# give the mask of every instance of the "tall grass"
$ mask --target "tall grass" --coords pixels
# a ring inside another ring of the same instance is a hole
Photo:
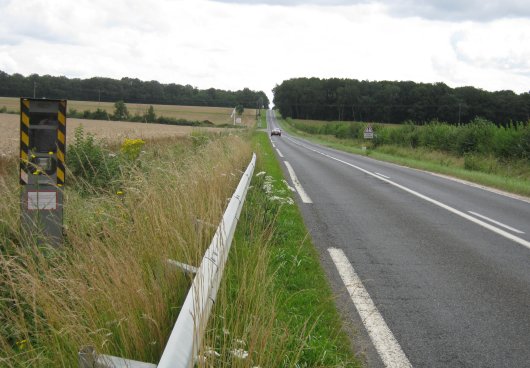
[[[209,224],[218,224],[227,199],[231,195],[250,156],[250,148],[243,138],[226,136],[214,139],[201,135],[192,138],[159,142],[148,142],[136,165],[125,165],[121,168],[120,195],[113,190],[78,191],[79,184],[70,177],[65,194],[65,226],[66,246],[55,251],[24,238],[19,228],[17,160],[4,161],[1,166],[0,191],[3,199],[0,203],[0,367],[72,367],[77,365],[77,352],[82,345],[93,345],[100,352],[148,362],[157,362],[189,285],[189,278],[165,262],[168,257],[197,266],[216,228]]]

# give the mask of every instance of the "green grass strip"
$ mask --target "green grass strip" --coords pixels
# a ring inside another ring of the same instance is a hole
[[[273,288],[278,298],[278,319],[284,322],[289,330],[301,337],[289,343],[305,346],[298,357],[298,366],[342,366],[355,367],[361,365],[354,358],[349,339],[342,329],[342,324],[335,305],[330,287],[319,261],[318,255],[305,226],[298,206],[285,204],[280,207],[275,223],[275,233],[271,250],[271,260],[269,271],[275,273]],[[281,183],[284,179],[279,162],[275,156],[267,134],[258,132],[254,137],[254,145],[258,155],[258,171],[264,171],[272,178],[274,183]],[[306,333],[301,333],[305,329]]]
[[[395,163],[400,165],[441,174],[450,176],[493,188],[524,196],[530,197],[530,186],[529,181],[513,177],[477,171],[469,170],[457,165],[451,164],[452,156],[446,155],[446,159],[442,159],[428,160],[428,155],[424,155],[425,150],[421,151],[413,149],[405,149],[401,147],[388,146],[384,146],[380,148],[363,150],[359,145],[359,142],[352,140],[339,140],[332,136],[318,135],[314,135],[299,131],[278,117],[278,121],[284,130],[292,134],[327,147],[355,154],[369,156],[377,160]],[[437,155],[442,155],[439,151]]]

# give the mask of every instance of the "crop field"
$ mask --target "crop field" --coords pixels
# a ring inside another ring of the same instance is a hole
[[[178,119],[195,120],[201,121],[207,120],[217,125],[234,123],[231,114],[234,108],[216,107],[192,106],[162,105],[152,104],[157,116],[164,116]],[[80,101],[68,100],[67,104],[68,110],[74,109],[80,112],[87,110],[94,111],[99,108],[106,111],[110,114],[114,112],[114,103],[110,102],[84,101]],[[8,111],[19,111],[20,99],[13,97],[0,97],[0,108],[6,107]],[[146,104],[126,103],[128,110],[133,115],[137,114],[142,115],[146,112],[151,104]],[[242,124],[248,126],[253,125],[255,121],[256,109],[245,109],[242,118]]]
[[[134,123],[130,122],[108,121],[80,119],[69,118],[67,121],[67,144],[71,143],[75,129],[80,126],[83,126],[85,132],[93,134],[98,138],[111,142],[121,141],[125,138],[155,138],[185,136],[195,131],[221,131],[223,128],[211,128],[154,124]],[[18,151],[19,143],[19,115],[11,114],[0,114],[0,158],[14,155]]]

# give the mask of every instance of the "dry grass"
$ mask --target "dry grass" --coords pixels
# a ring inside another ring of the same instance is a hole
[[[205,131],[220,132],[224,128],[200,128],[188,126],[180,126],[156,124],[149,124],[126,122],[106,121],[68,118],[67,123],[67,144],[71,143],[75,129],[82,125],[86,133],[94,134],[98,138],[111,142],[122,141],[125,137],[132,138],[154,139],[166,137],[181,137],[186,136],[193,132],[200,131]],[[0,159],[14,155],[18,152],[19,146],[19,127],[20,121],[19,115],[9,114],[0,114]]]
[[[201,121],[208,120],[217,125],[234,123],[231,117],[230,118],[233,108],[193,106],[163,105],[154,104],[153,106],[157,116],[165,116],[179,119],[180,118],[193,121],[197,120]],[[87,101],[79,101],[69,100],[67,103],[68,109],[74,109],[80,112],[87,110],[95,111],[98,108],[105,110],[110,114],[114,111],[114,103],[107,102]],[[5,97],[0,97],[0,107],[5,106],[10,111],[19,111],[20,102],[19,98]],[[146,112],[150,105],[146,104],[126,103],[129,113],[142,115]],[[245,109],[242,118],[243,125],[252,126],[255,121],[256,109]]]
[[[240,137],[226,136],[197,147],[191,139],[174,138],[171,145],[147,144],[141,170],[132,168],[126,174],[123,196],[109,194],[96,197],[81,197],[70,185],[67,189],[65,207],[67,247],[58,253],[40,249],[20,234],[18,223],[18,185],[15,175],[1,175],[0,180],[0,193],[3,199],[0,203],[0,345],[0,367],[70,367],[77,366],[77,351],[84,344],[94,345],[97,351],[144,361],[157,361],[168,337],[189,282],[186,276],[165,263],[168,257],[197,266],[215,229],[204,224],[218,224],[225,205],[250,157],[250,146]],[[16,173],[16,163],[8,172]]]

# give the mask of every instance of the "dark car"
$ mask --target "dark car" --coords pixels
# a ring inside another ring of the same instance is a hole
[[[276,136],[281,136],[281,130],[279,128],[275,128],[271,130],[271,136],[278,135]]]

